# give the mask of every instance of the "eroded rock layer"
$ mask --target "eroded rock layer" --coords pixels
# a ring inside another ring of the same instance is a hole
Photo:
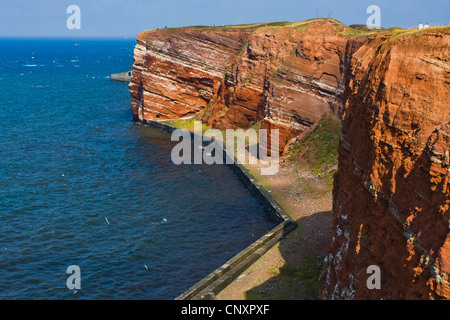
[[[183,29],[167,29],[142,32],[138,36],[134,54],[134,70],[132,80],[129,86],[132,102],[132,111],[135,119],[144,120],[150,119],[155,120],[178,119],[194,115],[207,106],[217,92],[227,67],[232,63],[249,31],[245,30],[233,30],[227,31],[213,30],[205,30],[194,28],[185,28]]]
[[[398,38],[380,36],[372,38],[353,55],[348,85],[344,95],[346,106],[343,118],[343,128],[339,150],[339,168],[335,176],[333,196],[334,223],[329,252],[323,271],[321,297],[327,299],[450,299],[450,191],[450,158],[450,35],[449,30],[422,32]],[[380,289],[368,289],[377,282],[368,266],[379,266],[381,283]]]

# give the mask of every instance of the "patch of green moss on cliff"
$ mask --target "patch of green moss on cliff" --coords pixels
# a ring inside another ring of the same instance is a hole
[[[193,117],[188,119],[170,120],[163,121],[165,124],[182,129],[183,129],[194,132],[194,121],[200,121]],[[205,125],[207,124],[202,123],[202,132],[203,132],[211,128],[212,127]]]
[[[307,168],[326,182],[330,186],[332,185],[333,175],[337,168],[339,139],[341,131],[341,122],[338,117],[329,113],[325,113],[322,118],[314,129],[298,141],[290,145],[287,158],[291,162],[296,163]]]

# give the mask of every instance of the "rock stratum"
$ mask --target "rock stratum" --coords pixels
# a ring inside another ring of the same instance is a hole
[[[342,117],[343,126],[339,149],[339,166],[334,178],[333,201],[333,226],[328,255],[323,266],[321,299],[450,299],[450,198],[449,194],[450,180],[450,28],[433,28],[418,32],[383,32],[372,36],[357,35],[339,22],[327,18],[303,22],[226,27],[192,27],[146,31],[139,34],[134,54],[133,76],[129,85],[133,116],[136,121],[181,119],[194,116],[214,128],[248,128],[259,123],[264,128],[280,130],[280,152],[285,151],[291,140],[314,127],[325,112],[330,112]],[[367,267],[377,265],[381,273],[381,288],[369,290],[367,286]]]
[[[215,128],[247,128],[259,122],[262,128],[280,130],[280,152],[290,140],[314,126],[325,112],[339,113],[342,109],[342,96],[345,87],[344,74],[353,52],[361,45],[362,41],[352,38],[345,34],[347,27],[335,21],[328,20],[274,25],[265,25],[222,28],[209,28],[193,27],[145,31],[138,35],[134,56],[134,70],[130,88],[133,116],[138,121],[182,119],[196,115],[205,123]]]

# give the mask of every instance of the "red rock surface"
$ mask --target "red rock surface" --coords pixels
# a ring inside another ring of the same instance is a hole
[[[143,121],[149,119],[155,120],[176,119],[192,116],[207,106],[217,92],[226,69],[230,65],[240,49],[243,40],[249,31],[243,30],[231,30],[227,31],[213,30],[204,30],[200,28],[184,28],[180,29],[165,29],[141,32],[138,36],[134,54],[133,76],[129,86],[132,102],[132,111],[135,119]]]
[[[346,106],[343,118],[343,128],[339,150],[339,168],[334,180],[333,203],[334,224],[328,255],[323,269],[321,297],[327,299],[450,299],[450,209],[450,169],[449,165],[450,135],[450,33],[448,29],[439,31],[420,32],[395,39],[379,36],[372,38],[353,55],[348,86],[344,95]],[[369,276],[366,269],[371,265],[377,265],[381,272],[381,289],[368,290],[366,282]]]
[[[190,28],[170,29],[147,31],[139,34],[134,56],[134,70],[130,89],[133,115],[136,120],[144,121],[148,119],[155,120],[178,119],[195,115],[202,111],[201,117],[204,122],[216,128],[247,128],[259,121],[263,122],[262,128],[275,128],[280,130],[280,152],[288,141],[317,123],[324,112],[339,112],[344,88],[343,76],[352,53],[364,42],[340,34],[346,27],[334,21],[312,21],[301,28],[289,26],[227,29]]]

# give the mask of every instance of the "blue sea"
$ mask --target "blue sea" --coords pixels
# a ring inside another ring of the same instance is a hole
[[[170,159],[171,148],[177,143],[170,141],[170,135],[132,121],[128,84],[111,82],[109,74],[127,71],[132,63],[135,41],[127,40],[7,39],[0,40],[0,299],[173,299],[261,236],[274,225],[260,204],[240,182],[231,169],[223,165],[174,165]],[[79,266],[81,274],[81,289],[68,289],[66,283],[69,276],[66,269],[72,265]]]

